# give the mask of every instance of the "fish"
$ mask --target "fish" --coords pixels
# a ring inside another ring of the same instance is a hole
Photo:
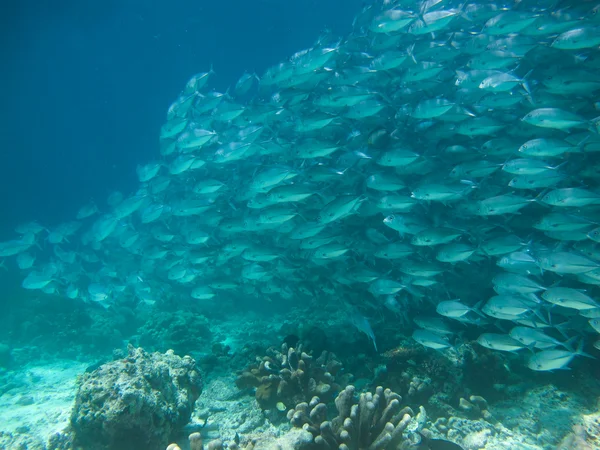
[[[22,287],[29,290],[37,290],[42,289],[52,282],[54,279],[52,275],[44,272],[36,271],[30,271],[22,282]]]
[[[470,307],[456,300],[451,300],[449,301],[443,301],[437,304],[436,312],[441,315],[450,318],[458,319],[466,315],[470,312],[476,312],[478,307]]]
[[[360,331],[366,335],[372,343],[376,352],[378,351],[376,341],[375,335],[367,318],[361,314],[355,311],[351,316],[351,321],[354,326]]]
[[[449,243],[462,235],[461,231],[448,228],[433,228],[420,231],[413,236],[410,243],[415,246],[432,246]]]
[[[436,255],[436,260],[441,262],[448,263],[467,262],[476,251],[476,249],[468,244],[456,243],[450,243],[442,246]]]
[[[563,207],[581,207],[596,204],[600,204],[600,194],[581,188],[563,188],[559,189],[556,189],[549,192],[541,198],[541,202],[552,206]]]
[[[589,272],[600,268],[600,262],[582,256],[574,252],[557,251],[555,252],[544,252],[539,259],[539,265],[542,270],[547,270],[559,274],[579,274]]]
[[[36,256],[32,254],[27,252],[22,252],[24,253],[19,253],[16,257],[16,261],[19,268],[19,269],[24,270],[31,269],[35,261],[36,257]]]
[[[566,110],[558,108],[538,108],[528,113],[521,119],[523,122],[537,127],[555,129],[564,131],[576,127],[587,126],[586,120],[582,117],[576,114]]]
[[[493,315],[499,313],[506,316],[519,316],[526,315],[532,312],[537,305],[535,301],[532,301],[522,296],[512,295],[498,295],[490,298],[481,309],[488,315]]]
[[[595,290],[600,286],[600,192],[598,188],[600,139],[598,7],[590,1],[568,6],[550,0],[510,2],[501,5],[450,0],[382,1],[361,9],[344,35],[325,34],[295,53],[270,62],[259,75],[249,71],[228,77],[235,83],[219,92],[213,88],[226,79],[207,66],[199,66],[182,86],[164,86],[175,93],[155,131],[156,149],[131,168],[131,190],[110,190],[107,198],[93,198],[74,206],[72,216],[47,225],[31,219],[0,237],[0,258],[20,278],[23,288],[117,311],[127,307],[142,316],[169,308],[231,308],[244,313],[287,307],[298,318],[340,308],[356,311],[349,320],[375,344],[375,334],[380,348],[393,348],[398,342],[378,329],[399,328],[427,348],[440,350],[464,344],[478,327],[479,343],[494,351],[513,351],[514,362],[536,371],[564,368],[584,350],[573,350],[574,339],[595,337],[600,316]],[[452,332],[457,320],[466,333]],[[538,351],[531,359],[520,348]]]
[[[85,219],[99,212],[98,206],[97,205],[94,201],[90,201],[90,202],[80,207],[76,215],[76,219],[79,220]]]
[[[426,347],[431,348],[435,350],[443,350],[452,347],[452,346],[446,337],[431,331],[419,329],[417,329],[412,333],[412,338],[418,343]]]
[[[18,255],[28,250],[34,243],[35,239],[32,234],[33,240],[31,240],[24,238],[0,242],[0,257],[5,257]]]
[[[442,318],[433,316],[416,316],[413,320],[420,328],[436,333],[440,335],[450,335],[455,334],[450,327]]]
[[[568,366],[576,356],[585,356],[593,359],[593,357],[583,352],[580,344],[580,346],[574,351],[572,350],[543,350],[534,354],[528,361],[528,366],[531,370],[538,371],[545,371],[564,370],[568,369]]]
[[[600,45],[600,38],[598,33],[599,31],[598,26],[589,25],[574,28],[564,32],[557,36],[552,43],[550,47],[566,50],[578,50],[593,47]]]
[[[477,342],[484,347],[493,350],[500,351],[515,352],[525,348],[520,342],[508,335],[492,333],[484,333],[477,338]]]
[[[600,304],[587,295],[580,291],[572,288],[564,287],[551,287],[542,293],[541,297],[545,300],[553,304],[575,309],[580,310],[594,309],[600,307]]]
[[[552,349],[556,347],[563,347],[567,350],[572,350],[569,342],[561,342],[547,335],[541,330],[533,328],[520,326],[517,326],[512,328],[509,332],[510,337],[520,342],[525,346],[528,347],[532,346],[538,349]]]
[[[497,260],[496,264],[500,267],[509,272],[517,273],[526,275],[539,273],[539,269],[537,259],[535,258],[527,252],[514,252],[503,256]]]

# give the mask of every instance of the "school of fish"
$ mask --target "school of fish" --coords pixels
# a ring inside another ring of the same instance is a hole
[[[243,298],[261,306],[269,301],[318,305],[335,301],[354,311],[354,325],[376,341],[371,325],[378,317],[405,330],[421,345],[441,351],[458,343],[457,332],[467,326],[481,330],[477,343],[492,350],[522,353],[523,363],[533,370],[548,371],[566,368],[600,332],[600,76],[600,3],[588,1],[533,0],[486,2],[439,0],[417,1],[383,1],[367,6],[355,18],[352,32],[342,40],[325,33],[313,46],[266,70],[262,77],[247,72],[225,94],[209,89],[213,71],[193,75],[170,108],[160,132],[160,158],[138,166],[139,189],[128,197],[115,191],[102,206],[90,202],[79,210],[75,220],[49,228],[32,221],[17,227],[18,237],[0,243],[0,258],[12,258],[23,273],[23,288],[109,306],[147,304],[166,299],[210,304]]]

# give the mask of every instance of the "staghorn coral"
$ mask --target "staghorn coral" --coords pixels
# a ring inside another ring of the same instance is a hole
[[[202,379],[195,366],[194,360],[188,356],[182,358],[174,354],[172,350],[164,354],[158,353],[147,354],[143,349],[130,346],[127,358],[104,364],[92,372],[83,375],[80,383],[71,417],[71,427],[74,439],[74,448],[83,448],[87,450],[103,450],[107,448],[114,450],[156,450],[165,448],[171,436],[189,421],[195,402],[202,390]]]
[[[410,407],[401,407],[402,397],[388,389],[377,387],[374,394],[369,392],[360,394],[358,402],[355,402],[355,386],[349,385],[335,398],[335,404],[338,414],[332,421],[327,420],[327,406],[316,397],[308,403],[301,403],[288,412],[288,418],[293,426],[309,431],[313,436],[313,442],[309,448],[323,450],[337,449],[344,450],[394,450],[407,448],[414,444],[404,434],[414,414]]]
[[[339,391],[340,387],[348,383],[351,376],[342,372],[342,364],[333,353],[325,351],[316,359],[312,356],[302,351],[302,343],[297,348],[289,347],[285,343],[281,346],[281,351],[271,348],[267,351],[268,355],[257,359],[256,363],[249,366],[239,374],[236,383],[239,389],[256,388],[255,397],[260,407],[265,410],[277,407],[282,410],[303,401],[307,401],[314,396],[318,396],[326,401],[333,398],[335,392]]]

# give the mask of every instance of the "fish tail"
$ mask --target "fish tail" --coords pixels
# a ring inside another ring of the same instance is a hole
[[[544,323],[548,322],[547,321],[546,318],[542,313],[542,308],[540,307],[533,309],[533,312],[537,318],[538,318]]]
[[[581,356],[593,359],[595,359],[597,358],[583,351],[583,349],[585,340],[582,338],[581,338],[577,347],[577,348],[574,353],[578,356]]]
[[[485,300],[482,299],[474,305],[471,309],[471,310],[482,317],[487,318],[487,316],[481,311],[481,307],[485,301]]]
[[[563,347],[568,351],[572,352],[576,352],[573,345],[577,340],[578,338],[578,336],[574,336],[559,344]]]
[[[417,64],[418,63],[414,55],[414,48],[416,44],[414,42],[412,45],[407,48],[407,53],[415,64]]]
[[[550,190],[551,189],[547,188],[543,190],[536,196],[530,200],[533,201],[537,203],[542,206],[546,207],[550,207],[551,206],[547,204],[543,202],[542,203],[542,199]]]
[[[591,125],[590,130],[591,131],[597,134],[600,134],[600,116],[597,117],[591,120],[592,127]]]

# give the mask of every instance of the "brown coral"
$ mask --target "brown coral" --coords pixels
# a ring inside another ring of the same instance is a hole
[[[281,351],[271,348],[267,351],[267,355],[261,358],[241,372],[236,379],[236,385],[240,389],[256,388],[255,396],[258,403],[262,409],[273,409],[279,402],[288,407],[309,399],[316,395],[326,400],[332,400],[334,395],[341,387],[349,382],[350,376],[342,373],[342,364],[333,353],[325,351],[316,359],[302,350],[302,343],[296,348],[288,347],[285,343],[281,346]]]

